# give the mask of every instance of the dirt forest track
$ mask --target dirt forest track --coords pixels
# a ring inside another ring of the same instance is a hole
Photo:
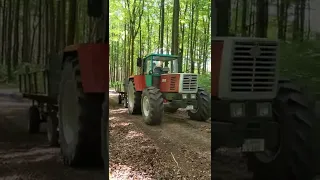
[[[110,128],[110,140],[109,144],[110,150],[110,169],[112,176],[121,179],[126,179],[133,176],[153,179],[209,179],[224,180],[239,180],[250,179],[251,175],[247,171],[245,163],[245,159],[241,157],[240,152],[235,149],[219,149],[214,158],[214,162],[211,162],[211,125],[210,121],[204,122],[200,122],[189,120],[186,112],[182,111],[172,114],[165,114],[163,123],[159,126],[149,126],[144,123],[141,116],[129,116],[126,109],[117,104],[117,94],[111,91],[109,96]],[[122,171],[119,165],[128,171],[129,176],[123,175]],[[211,165],[214,167],[211,173]],[[140,161],[144,158],[144,162]]]
[[[211,175],[214,180],[242,180],[250,178],[250,174],[246,171],[245,160],[236,149],[221,149],[215,154],[214,161],[211,163],[211,126],[210,122],[198,122],[189,120],[185,112],[181,111],[174,114],[166,114],[164,121],[161,126],[148,126],[144,124],[141,116],[129,116],[126,109],[117,104],[117,95],[111,92],[109,97],[110,101],[110,114],[109,118],[110,122],[109,128],[110,136],[110,167],[111,179],[195,179],[211,179]],[[104,178],[102,169],[75,169],[64,166],[61,161],[59,148],[52,148],[47,145],[45,130],[45,124],[42,125],[42,133],[30,136],[27,132],[27,111],[32,102],[10,95],[0,95],[0,180],[20,180],[83,180],[100,180]],[[213,172],[211,172],[211,164],[213,167]]]
[[[29,135],[27,132],[27,111],[32,102],[24,100],[20,98],[16,99],[15,96],[5,94],[8,92],[3,92],[0,96],[0,180],[100,180],[104,179],[104,174],[102,168],[100,169],[85,170],[69,168],[63,165],[60,156],[60,152],[59,148],[52,148],[47,145],[45,130],[45,124],[42,125],[41,130],[42,133],[34,135]]]

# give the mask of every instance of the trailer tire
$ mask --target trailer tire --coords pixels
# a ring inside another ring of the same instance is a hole
[[[58,147],[59,145],[59,133],[57,129],[58,127],[58,119],[56,115],[57,114],[51,113],[47,118],[47,135],[48,141],[50,146],[54,147]]]
[[[280,81],[278,93],[273,104],[273,108],[276,119],[280,126],[279,135],[280,142],[277,149],[273,150],[274,156],[267,156],[262,153],[252,153],[248,155],[248,169],[253,172],[254,178],[252,179],[259,180],[312,180],[315,176],[312,153],[312,147],[315,143],[319,146],[319,141],[313,139],[313,133],[320,131],[319,126],[315,125],[318,123],[313,110],[314,102],[310,101],[307,94],[300,88],[295,86],[289,81]],[[316,153],[320,153],[317,150]]]
[[[124,95],[123,104],[124,108],[128,108],[128,98],[126,94]]]
[[[142,103],[141,109],[143,118],[145,123],[149,125],[157,125],[161,124],[163,118],[164,112],[164,107],[162,94],[158,88],[152,87],[148,87],[146,88],[145,88],[142,94],[141,105]]]
[[[141,92],[135,90],[135,86],[133,80],[130,80],[128,84],[128,90],[127,94],[128,98],[128,110],[129,114],[141,114]]]
[[[59,97],[58,99],[59,103],[59,135],[60,147],[64,164],[74,167],[85,166],[101,166],[103,162],[101,155],[101,128],[102,106],[104,99],[104,93],[84,93],[83,91],[78,60],[76,59],[75,59],[65,61],[62,72]]]
[[[168,107],[164,106],[164,112],[173,113],[177,112],[178,108]]]
[[[39,133],[40,129],[41,120],[40,115],[40,114],[39,110],[37,106],[32,106],[29,108],[28,115],[29,116],[28,123],[28,132],[31,134]]]
[[[198,121],[205,121],[209,119],[211,115],[210,110],[211,112],[211,107],[210,97],[208,93],[206,93],[204,89],[200,88],[198,88],[198,91],[196,96],[197,98],[197,109],[193,110],[188,110],[188,114],[190,118],[190,119]]]

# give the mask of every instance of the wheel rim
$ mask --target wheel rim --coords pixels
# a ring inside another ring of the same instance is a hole
[[[269,163],[273,161],[277,158],[281,151],[282,147],[282,143],[283,137],[281,133],[281,129],[279,129],[279,143],[276,148],[272,150],[268,149],[267,149],[263,152],[255,153],[256,158],[260,160],[261,162],[265,163]],[[278,113],[274,112],[274,116],[277,122],[280,123],[278,119]]]
[[[147,96],[144,96],[143,99],[143,112],[146,117],[149,116],[149,111],[150,107],[149,100]]]
[[[134,105],[134,89],[130,84],[130,88],[127,89],[129,89],[128,94],[128,100],[129,100],[128,104],[131,109]]]

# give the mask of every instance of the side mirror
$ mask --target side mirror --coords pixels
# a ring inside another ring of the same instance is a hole
[[[103,9],[102,11],[103,4],[103,0],[88,0],[88,4],[87,8],[88,12],[87,12],[89,17],[93,17],[98,18],[102,16],[103,14]]]
[[[138,67],[142,67],[142,58],[140,57],[138,58],[137,59],[137,65]]]

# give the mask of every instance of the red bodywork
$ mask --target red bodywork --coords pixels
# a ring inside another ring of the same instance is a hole
[[[223,41],[212,41],[211,52],[211,71],[212,75],[211,80],[211,91],[212,96],[216,96],[217,98],[218,94],[219,82],[221,65],[222,55],[223,51],[224,43]]]
[[[179,92],[179,86],[180,78],[180,74],[164,74],[166,75],[161,75],[160,86],[160,91],[163,92]]]
[[[129,78],[134,80],[135,90],[138,91],[143,91],[143,90],[146,86],[146,84],[145,75],[137,75],[133,76],[129,76],[131,77]]]
[[[86,44],[72,45],[65,48],[64,52],[66,57],[71,54],[78,57],[80,66],[82,84],[84,92],[88,93],[107,92],[109,87],[109,45],[104,43],[99,43],[91,44],[90,43]]]

